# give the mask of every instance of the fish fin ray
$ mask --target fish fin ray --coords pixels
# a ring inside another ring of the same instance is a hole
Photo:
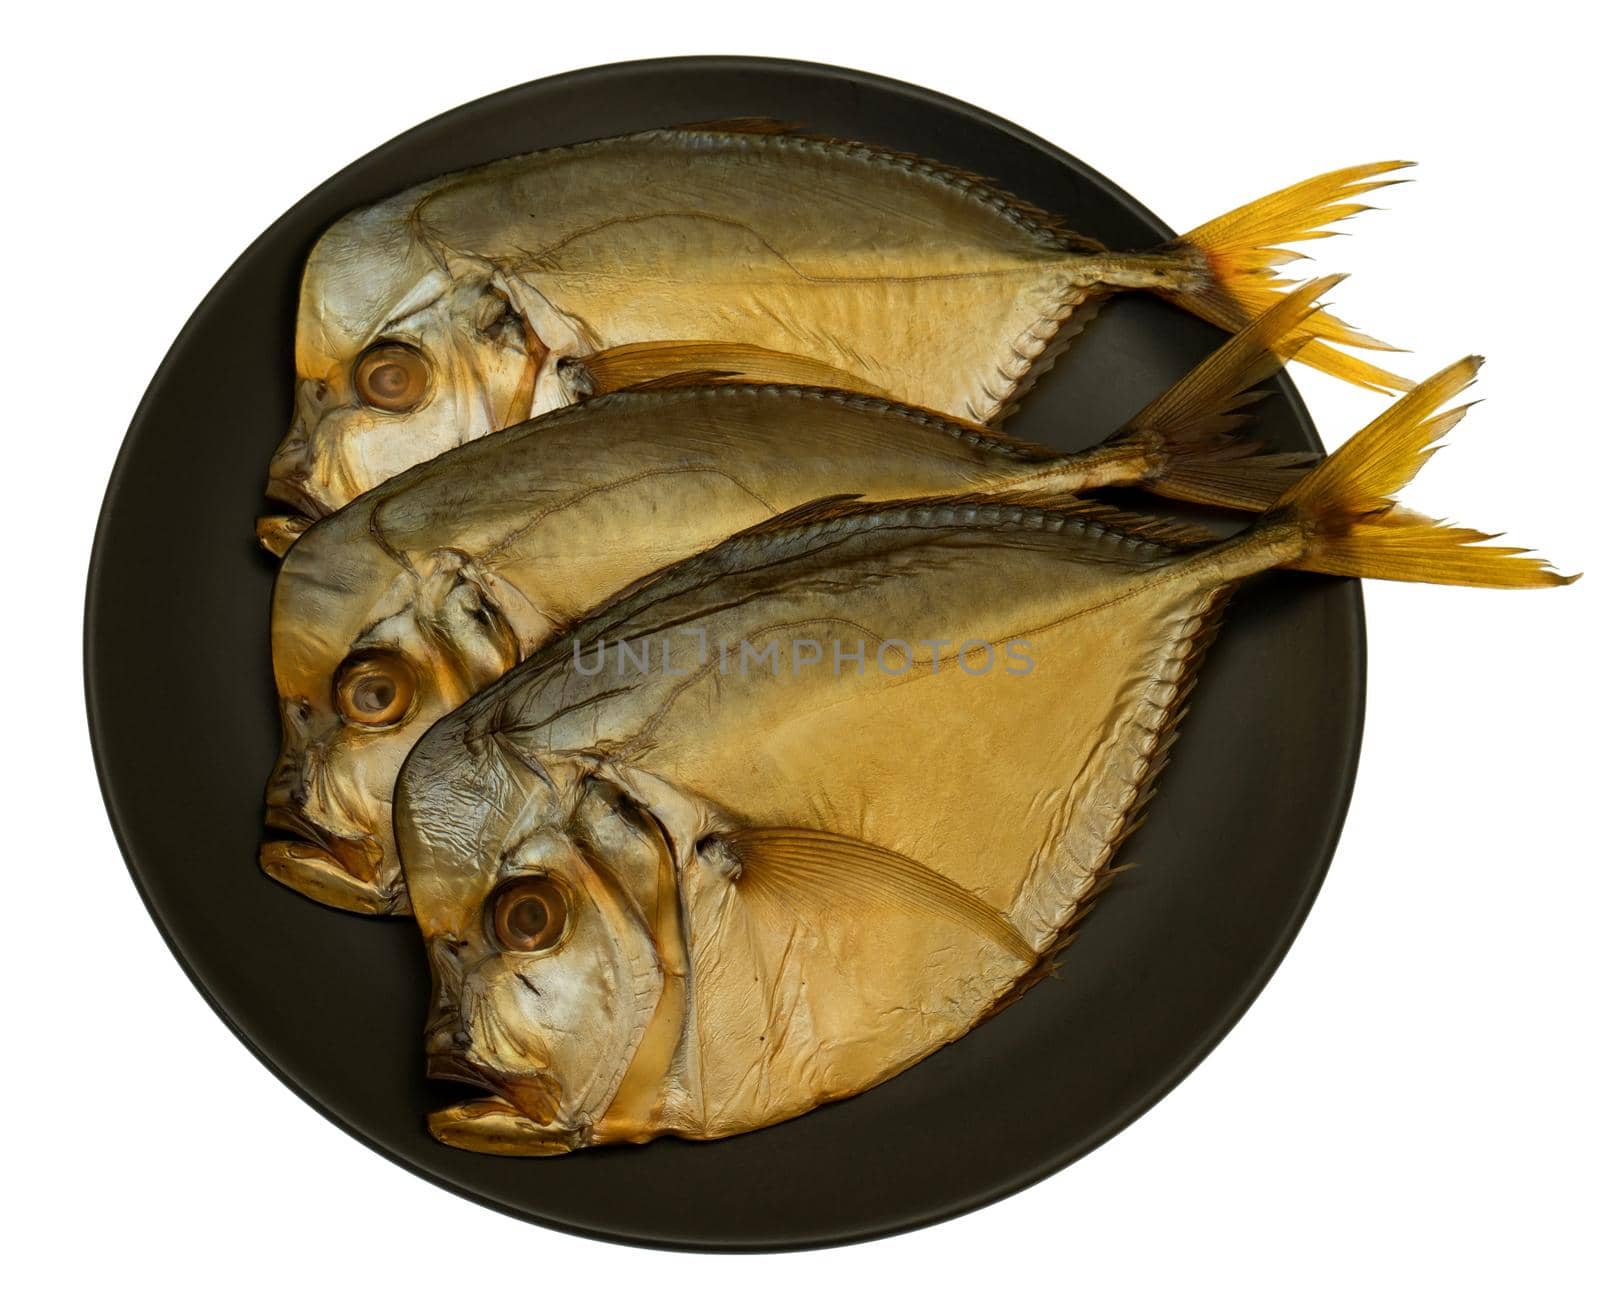
[[[1210,274],[1206,284],[1194,290],[1161,290],[1157,293],[1204,319],[1229,330],[1239,331],[1283,296],[1286,283],[1273,274],[1289,253],[1282,246],[1332,235],[1328,226],[1364,211],[1367,206],[1349,202],[1353,197],[1404,180],[1384,175],[1412,165],[1399,161],[1387,161],[1337,170],[1302,181],[1223,214],[1180,237],[1176,248],[1200,251]],[[1343,352],[1340,346],[1392,352],[1393,347],[1361,332],[1321,309],[1302,322],[1311,339],[1299,350],[1298,360],[1362,387],[1390,393],[1411,389],[1410,380]]]
[[[778,532],[833,519],[850,514],[862,506],[861,494],[855,493],[839,493],[821,497],[793,507],[768,518],[751,529],[753,533]]]
[[[912,859],[878,845],[834,833],[802,828],[766,828],[733,830],[720,836],[742,867],[735,886],[742,895],[753,894],[806,914],[823,915],[847,905],[919,911],[970,929],[1026,962],[1033,963],[1035,953],[1003,914],[955,882]]]
[[[931,409],[905,403],[883,395],[843,385],[766,379],[727,368],[663,374],[652,379],[642,370],[625,384],[593,392],[592,398],[620,402],[623,395],[639,392],[715,390],[732,397],[740,393],[767,392],[860,411],[879,412],[918,423],[951,440],[968,443],[1014,458],[1020,463],[1045,467],[1062,459],[1061,451]],[[780,360],[789,359],[818,375],[834,369],[798,356],[756,349],[752,352]],[[745,346],[689,341],[690,347],[714,350],[744,350]],[[605,354],[652,349],[653,345],[629,346]],[[570,361],[574,370],[588,363],[588,359]],[[610,374],[620,379],[621,371]]]
[[[1121,739],[1108,738],[1103,745],[1107,753],[1131,750],[1133,770],[1119,773],[1114,802],[1083,804],[1092,794],[1075,786],[1070,801],[1073,811],[1095,810],[1104,823],[1092,831],[1092,853],[1069,854],[1071,862],[1090,882],[1074,894],[1061,917],[1036,921],[1046,932],[1040,948],[1041,961],[1052,965],[1075,937],[1084,920],[1116,878],[1132,867],[1115,859],[1141,825],[1187,713],[1188,703],[1207,653],[1222,627],[1223,616],[1237,586],[1228,583],[1200,597],[1197,606],[1182,616],[1182,634],[1165,671],[1139,686],[1140,701],[1122,715]],[[1046,869],[1025,881],[1011,910],[1015,916],[1024,910],[1020,904],[1048,893],[1052,872]],[[1140,708],[1152,708],[1157,719],[1153,725],[1140,720]]]
[[[1221,445],[1211,449],[1175,454],[1161,473],[1144,483],[1151,492],[1179,501],[1253,512],[1264,512],[1314,464],[1316,455],[1296,453],[1259,453],[1248,443]]]
[[[1272,517],[1299,522],[1306,535],[1305,551],[1298,559],[1283,563],[1292,568],[1346,576],[1497,588],[1546,587],[1571,583],[1578,576],[1558,574],[1546,561],[1518,548],[1488,544],[1495,536],[1428,518],[1398,506],[1392,496],[1416,474],[1435,450],[1436,442],[1460,420],[1466,406],[1435,412],[1473,382],[1483,359],[1469,356],[1439,371],[1387,409],[1285,493],[1273,508]]]
[[[1129,421],[1111,443],[1150,446],[1156,469],[1141,482],[1150,491],[1179,500],[1252,511],[1265,511],[1301,476],[1312,455],[1261,453],[1259,444],[1235,439],[1234,432],[1247,421],[1246,410],[1265,396],[1254,388],[1275,374],[1285,360],[1296,355],[1311,339],[1299,328],[1318,311],[1316,302],[1343,278],[1331,276],[1308,282],[1279,299]]]
[[[1002,188],[994,178],[973,170],[934,160],[909,152],[839,137],[775,119],[760,117],[736,117],[682,125],[671,130],[788,138],[836,149],[862,158],[905,166],[923,175],[964,190],[981,190],[1015,219],[1041,230],[1064,251],[1087,253],[1105,252],[1104,244],[1071,228],[1058,216]]]
[[[991,489],[949,495],[873,501],[851,494],[830,495],[792,508],[729,536],[729,540],[777,533],[875,514],[891,515],[913,513],[919,510],[955,513],[964,508],[991,508],[1012,507],[1047,512],[1053,515],[1080,518],[1127,537],[1177,550],[1215,545],[1216,536],[1199,528],[1106,505],[1067,489],[1056,489],[1046,485],[1015,490],[1000,482]]]
[[[1283,361],[1310,341],[1300,328],[1318,310],[1316,301],[1344,278],[1336,275],[1308,282],[1276,301],[1124,425],[1124,431],[1157,430],[1170,438],[1185,438],[1198,425],[1209,435],[1203,424],[1217,417],[1229,415],[1251,397],[1253,388],[1279,371]]]
[[[1078,517],[1125,536],[1160,544],[1176,551],[1207,547],[1216,543],[1216,536],[1205,529],[1109,505],[1068,491],[1054,491],[1045,486],[1014,493],[1000,488],[985,501],[1034,508],[1055,514]]]
[[[571,375],[577,388],[592,397],[624,390],[685,388],[728,383],[760,383],[837,389],[876,397],[881,391],[861,377],[801,355],[734,342],[679,340],[634,342],[563,361],[559,366]]]

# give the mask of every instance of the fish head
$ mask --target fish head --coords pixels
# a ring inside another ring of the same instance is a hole
[[[292,424],[270,463],[267,496],[291,508],[291,514],[265,517],[257,528],[263,543],[278,554],[298,531],[400,472],[489,432],[520,422],[532,415],[534,393],[549,352],[531,321],[531,289],[487,260],[454,252],[432,239],[414,215],[415,199],[402,196],[350,215],[331,228],[315,245],[303,275],[296,331],[296,375]]]
[[[281,726],[281,750],[268,785],[266,823],[276,835],[263,843],[259,860],[267,875],[324,904],[364,913],[403,914],[409,909],[391,822],[393,791],[405,756],[432,723],[517,663],[519,641],[474,564],[457,550],[441,550],[417,559],[393,556],[367,538],[350,539],[336,517],[295,544],[278,578],[273,603],[272,644]]]
[[[640,806],[586,765],[530,762],[497,740],[481,737],[446,751],[439,738],[457,723],[454,716],[426,739],[402,778],[396,820],[415,915],[425,940],[434,986],[426,1043],[429,1076],[469,1083],[489,1094],[431,1114],[428,1125],[436,1139],[458,1148],[498,1154],[547,1155],[589,1145],[647,1046],[673,1048],[681,1027],[663,996],[685,971],[673,933],[678,910],[672,858],[659,827]]]

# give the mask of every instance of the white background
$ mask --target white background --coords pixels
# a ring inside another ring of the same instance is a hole
[[[1597,483],[1593,30],[1581,6],[1521,4],[1482,10],[1396,5],[908,7],[902,17],[861,3],[776,6],[267,4],[202,8],[31,6],[7,18],[5,259],[6,682],[13,710],[6,759],[6,1234],[10,1299],[277,1297],[374,1300],[651,1298],[696,1301],[1067,1296],[1114,1300],[1596,1299],[1595,936],[1600,900],[1593,827],[1596,576],[1568,591],[1504,594],[1368,585],[1372,677],[1365,751],[1351,815],[1326,889],[1292,955],[1241,1025],[1189,1080],[1134,1127],[1065,1173],[978,1215],[883,1243],[783,1258],[668,1255],[595,1244],[519,1225],[414,1179],[326,1123],[252,1060],[182,976],[138,902],[101,810],[89,759],[77,654],[88,549],[104,481],[141,392],[188,313],[245,245],[298,197],[371,146],[464,100],[574,66],[673,53],[761,53],[852,65],[936,88],[1024,125],[1101,169],[1181,229],[1287,181],[1344,163],[1401,156],[1425,165],[1317,263],[1358,274],[1336,296],[1345,316],[1417,351],[1414,376],[1472,350],[1489,354],[1476,410],[1410,496],[1418,506],[1534,543],[1565,568],[1600,567],[1593,520]],[[1302,374],[1303,390],[1330,444],[1377,411],[1376,397]]]

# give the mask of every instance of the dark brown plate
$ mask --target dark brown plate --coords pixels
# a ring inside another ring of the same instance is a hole
[[[1286,952],[1325,875],[1349,796],[1359,747],[1364,685],[1364,631],[1357,585],[1305,576],[1271,576],[1242,591],[1202,674],[1191,714],[1147,824],[1125,851],[1139,869],[1118,881],[1069,953],[1062,973],[959,1042],[870,1093],[759,1133],[706,1145],[670,1140],[543,1160],[473,1156],[432,1142],[422,1124],[436,1090],[424,1082],[420,1032],[428,979],[411,923],[365,919],[322,908],[270,882],[256,869],[263,787],[278,736],[267,645],[271,563],[251,539],[268,457],[289,422],[292,332],[300,266],[318,232],[345,211],[435,175],[532,149],[675,123],[763,115],[976,169],[1115,246],[1138,247],[1172,234],[1137,202],[1060,150],[976,109],[911,86],[834,68],[728,57],[606,66],[532,83],[443,114],[357,161],[295,206],[244,253],[195,312],[156,375],[131,425],[106,496],[89,578],[85,638],[89,718],[105,798],[128,864],[158,926],[194,983],[265,1064],[325,1115],[405,1168],[511,1215],[594,1236],[679,1248],[799,1248],[893,1233],[973,1209],[1057,1171],[1126,1126],[1181,1080],[1239,1018]],[[1009,430],[1048,443],[1060,424],[1083,437],[1110,430],[1218,342],[1220,334],[1155,301],[1127,295],[1108,306],[1033,394]],[[1267,436],[1283,449],[1320,448],[1302,405],[1287,386],[1261,410]]]

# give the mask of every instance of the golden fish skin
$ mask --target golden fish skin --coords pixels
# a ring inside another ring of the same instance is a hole
[[[1463,410],[1430,415],[1472,378],[1470,359],[1427,382],[1287,492],[1274,512],[1238,538],[1205,547],[1178,547],[1115,514],[1078,502],[1055,509],[966,501],[809,508],[746,532],[622,595],[430,730],[407,760],[396,794],[397,837],[435,980],[427,1043],[432,1071],[487,1087],[490,1097],[435,1113],[429,1127],[446,1144],[493,1153],[541,1155],[668,1134],[707,1140],[765,1126],[875,1085],[968,1031],[1033,977],[1100,885],[1167,752],[1178,711],[1219,608],[1240,581],[1274,566],[1514,588],[1563,583],[1540,562],[1393,507],[1391,498]],[[777,650],[752,669],[744,650]],[[631,652],[594,659],[605,643]],[[866,661],[841,668],[839,648]]]
[[[792,359],[808,359],[858,388],[985,424],[1001,419],[1044,357],[1073,333],[1062,328],[1084,305],[1122,289],[1148,289],[1234,331],[1271,305],[1285,284],[1271,270],[1286,257],[1276,245],[1319,235],[1323,225],[1361,211],[1351,199],[1382,184],[1393,162],[1349,169],[1294,186],[1207,225],[1169,247],[1140,254],[1110,253],[1029,204],[959,170],[863,145],[743,127],[655,131],[537,152],[432,181],[340,219],[317,243],[305,268],[296,330],[296,415],[270,467],[268,496],[315,520],[413,464],[578,398],[564,363],[621,346],[721,341],[755,350],[746,379],[794,380]],[[1404,388],[1404,379],[1352,359],[1332,346],[1383,347],[1325,314],[1316,315],[1302,360],[1378,389]],[[281,549],[298,527],[278,517],[262,522],[263,541]]]
[[[1297,458],[1257,454],[1229,438],[1252,387],[1301,341],[1298,331],[1326,282],[1316,282],[1284,300],[1096,449],[1067,457],[916,409],[838,391],[727,385],[640,390],[591,401],[473,443],[394,479],[310,530],[290,551],[277,579],[271,618],[283,744],[267,793],[267,825],[293,837],[265,841],[260,861],[267,874],[325,904],[368,913],[403,913],[408,909],[389,814],[400,762],[428,725],[516,664],[546,638],[625,585],[780,511],[837,492],[883,498],[968,492],[1071,492],[1108,484],[1142,484],[1216,502],[1263,507],[1300,474]]]

